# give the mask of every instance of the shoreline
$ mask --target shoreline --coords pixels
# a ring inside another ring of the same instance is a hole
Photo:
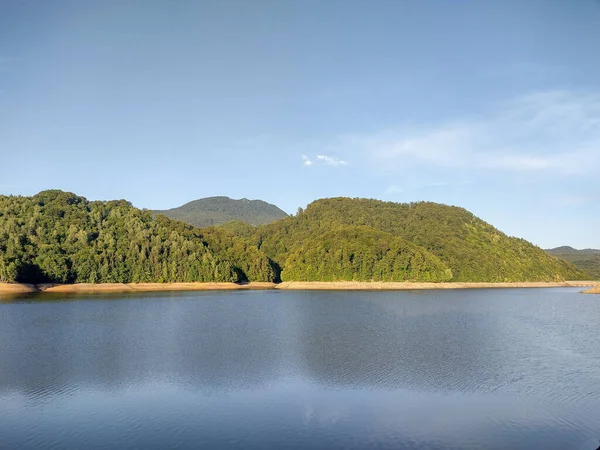
[[[437,283],[423,282],[302,282],[292,281],[290,282],[283,282],[277,285],[275,289],[294,290],[425,290],[448,289],[478,289],[501,288],[540,288],[563,287],[592,287],[597,290],[600,286],[599,281],[574,281],[552,282],[441,282]]]
[[[46,293],[113,293],[136,292],[182,291],[225,290],[273,289],[276,284],[268,282],[256,282],[241,284],[229,282],[195,282],[193,283],[101,283],[95,284],[91,283],[71,284],[41,284],[37,285],[13,283],[0,283],[0,294]]]
[[[436,283],[414,282],[311,282],[290,281],[277,284],[269,282],[232,283],[228,282],[165,283],[130,283],[74,284],[43,284],[37,285],[13,283],[0,283],[0,294],[55,293],[111,293],[136,292],[189,291],[224,290],[353,290],[371,291],[376,290],[398,291],[404,290],[466,289],[515,288],[585,287],[592,287],[584,293],[600,293],[600,282],[596,281],[533,282],[500,282],[496,283],[478,282],[448,282]]]

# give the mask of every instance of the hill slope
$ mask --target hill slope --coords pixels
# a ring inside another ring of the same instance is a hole
[[[90,202],[71,193],[56,190],[42,192],[32,197],[0,196],[0,281],[35,283],[47,282],[62,283],[85,282],[97,283],[110,282],[182,282],[205,281],[272,281],[277,275],[270,260],[256,248],[231,235],[224,238],[224,231],[202,231],[189,225],[160,216],[154,220],[151,213],[134,208],[127,201]],[[222,245],[223,238],[227,240],[227,246]]]
[[[583,279],[587,276],[570,264],[546,254],[543,250],[522,239],[509,237],[462,208],[427,202],[403,204],[364,199],[333,198],[314,201],[300,214],[253,230],[236,229],[237,234],[246,237],[282,268],[282,279],[288,280],[303,274],[304,279],[318,281],[357,279],[389,280],[394,277],[389,270],[378,275],[381,265],[391,250],[392,254],[407,254],[413,255],[401,265],[404,280],[416,280],[424,273],[434,274],[435,280],[442,280],[449,273],[452,281],[504,282],[509,281],[555,281],[567,279]],[[357,271],[348,269],[355,261],[364,258],[364,252],[374,248],[380,249],[375,256],[370,256],[372,264]],[[349,229],[356,233],[355,249],[347,249]],[[339,256],[332,259],[331,253]]]
[[[546,252],[554,256],[564,260],[570,262],[578,268],[583,271],[590,274],[595,279],[600,279],[600,249],[588,249],[578,250],[568,246],[563,246],[552,249],[547,249]]]
[[[223,224],[232,221],[241,221],[254,226],[271,223],[277,220],[288,216],[285,212],[276,206],[260,200],[253,200],[243,199],[237,200],[226,197],[220,196],[218,197],[210,197],[197,200],[187,203],[179,207],[167,210],[158,210],[153,212],[156,214],[162,214],[172,219],[183,221],[199,228]]]
[[[361,281],[380,281],[395,282],[408,281],[431,282],[449,281],[452,277],[451,270],[437,257],[423,248],[414,245],[401,238],[368,227],[346,226],[331,226],[331,231],[326,231],[315,239],[308,238],[287,253],[281,277],[283,281],[342,281],[346,280]]]
[[[254,227],[242,222],[228,222],[222,227],[197,228],[161,215],[153,218],[151,212],[137,209],[125,201],[91,202],[74,194],[56,190],[42,192],[32,197],[0,196],[0,281],[37,283],[46,282],[60,283],[234,281],[271,281],[275,280],[320,281],[549,281],[587,278],[584,274],[569,263],[553,257],[524,240],[508,237],[462,208],[430,203],[401,204],[371,200],[340,198],[317,200],[296,215],[270,224]]]

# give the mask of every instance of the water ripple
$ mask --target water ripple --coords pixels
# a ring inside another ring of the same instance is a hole
[[[600,302],[569,289],[399,293],[373,292],[182,293],[171,296],[128,296],[123,301],[107,300],[1,303],[0,307],[0,437],[11,448],[197,448],[199,442],[210,448],[318,448],[495,449],[567,448],[596,449],[600,432]]]

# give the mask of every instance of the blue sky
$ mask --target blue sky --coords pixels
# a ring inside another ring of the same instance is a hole
[[[508,234],[525,238],[541,246],[600,247],[600,2],[593,0],[563,1],[508,0],[406,1],[294,0],[276,1],[47,1],[5,0],[0,3],[0,193],[29,195],[49,187],[72,191],[91,199],[126,198],[140,208],[169,208],[197,198],[215,195],[264,199],[292,212],[317,198],[334,196],[367,197],[399,202],[428,200],[463,206]]]

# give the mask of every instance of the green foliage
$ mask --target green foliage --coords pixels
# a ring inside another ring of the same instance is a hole
[[[427,202],[403,204],[364,199],[334,198],[315,201],[296,215],[265,226],[258,227],[248,239],[282,267],[284,280],[299,276],[306,280],[353,279],[390,279],[399,275],[407,280],[416,280],[428,273],[439,282],[440,261],[455,281],[504,282],[529,281],[551,281],[585,279],[586,275],[570,264],[547,255],[543,250],[522,239],[509,237],[462,208]],[[372,263],[368,270],[346,260],[342,263],[348,230],[353,230],[358,236],[351,239],[355,248],[364,248],[371,244],[391,249],[386,253],[369,254],[368,258]],[[399,271],[403,275],[393,274],[389,269],[380,273],[382,261],[396,254],[415,254],[415,249],[425,258],[418,271]],[[368,237],[357,237],[365,233],[364,226],[382,233]],[[353,267],[359,272],[349,271],[347,267]],[[393,241],[400,238],[404,241]]]
[[[255,231],[255,227],[247,223],[240,220],[235,220],[233,221],[227,222],[218,226],[219,229],[225,230],[234,235],[240,237],[248,237],[252,235]]]
[[[162,214],[173,219],[182,221],[201,228],[218,225],[233,221],[240,221],[254,226],[271,223],[279,219],[287,217],[287,214],[276,206],[260,200],[252,200],[244,199],[236,200],[226,197],[210,197],[193,201],[176,208],[160,211],[155,211],[154,214]]]
[[[507,236],[462,208],[430,203],[401,204],[361,199],[335,198],[316,201],[293,217],[288,217],[271,224],[254,227],[242,221],[229,222],[222,226],[201,229],[135,208],[127,201],[90,202],[71,193],[56,190],[42,192],[32,197],[0,196],[0,281],[33,283],[247,281],[275,281],[279,279],[305,281],[488,281],[548,281],[590,278],[569,263],[553,257],[524,240]]]
[[[313,280],[326,281],[424,281],[428,282],[449,281],[452,276],[451,271],[435,256],[425,250],[407,242],[403,239],[366,227],[340,227],[332,231],[324,233],[316,241],[308,241],[288,252],[282,275],[283,281],[309,281]]]
[[[224,229],[213,227],[201,229],[204,241],[208,244],[209,248],[221,255],[224,255],[233,265],[241,280],[263,281],[267,282],[279,279],[279,271],[276,265],[262,252],[255,246],[250,244]]]
[[[270,260],[256,248],[230,235],[230,246],[222,245],[222,232],[203,232],[196,228],[161,216],[153,220],[151,212],[134,208],[127,201],[90,202],[71,193],[54,190],[42,192],[32,197],[0,196],[0,281],[32,283],[169,282],[271,280],[276,278]]]
[[[571,263],[579,269],[589,275],[590,279],[600,280],[600,249],[587,249],[579,250],[566,246],[550,249],[545,251],[549,254],[556,257]]]

